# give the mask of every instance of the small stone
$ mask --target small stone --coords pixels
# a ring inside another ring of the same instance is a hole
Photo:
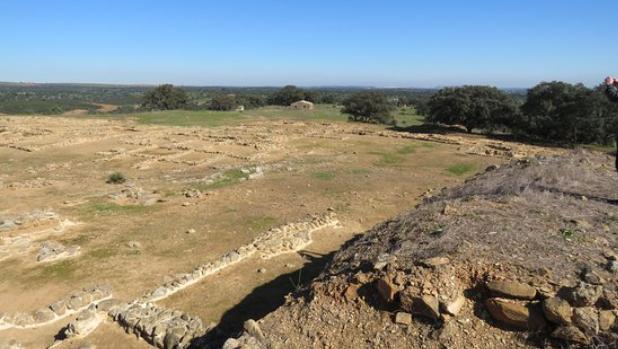
[[[601,296],[603,292],[603,287],[601,286],[588,284],[581,281],[577,286],[570,291],[569,296],[569,300],[571,304],[578,307],[587,306],[591,306],[595,304]]]
[[[416,298],[413,304],[412,311],[413,314],[425,317],[433,320],[437,320],[440,316],[439,309],[439,302],[437,298],[433,296],[427,295],[423,295],[423,296]]]
[[[561,324],[565,325],[571,323],[572,311],[570,304],[566,301],[560,298],[555,297],[547,299],[543,302],[543,310],[546,317],[549,321],[557,324]]]
[[[36,310],[32,315],[35,323],[44,323],[53,320],[56,316],[56,315],[51,309],[47,308]]]
[[[359,297],[358,292],[360,285],[356,284],[352,284],[347,287],[344,293],[344,297],[345,297],[347,301],[353,301],[357,299]]]
[[[573,323],[583,332],[588,335],[597,335],[599,328],[599,322],[598,324],[599,316],[597,310],[593,307],[583,307],[581,308],[575,308],[573,314]]]
[[[527,329],[530,317],[529,309],[526,306],[519,303],[497,298],[486,299],[485,304],[489,312],[495,320],[504,324],[512,326],[519,329]]]
[[[264,268],[259,268],[257,271],[257,272],[262,274],[265,273],[266,273],[266,269]]]
[[[464,295],[460,294],[455,299],[455,300],[448,304],[444,304],[443,311],[448,314],[453,316],[457,316],[461,310],[465,303],[466,297],[465,299]]]
[[[397,312],[395,316],[395,323],[405,325],[407,326],[411,324],[412,322],[412,317],[410,313],[404,312]]]
[[[49,305],[49,308],[56,314],[60,316],[64,315],[64,314],[66,311],[66,302],[63,300],[59,300],[61,301],[58,301]]]
[[[616,319],[616,315],[614,311],[608,310],[601,310],[599,313],[599,317],[598,321],[599,325],[599,329],[603,331],[607,331],[611,329],[612,328],[614,324]]]
[[[243,325],[244,328],[247,333],[252,336],[260,340],[264,340],[264,335],[259,325],[255,320],[251,319],[245,321]]]
[[[360,283],[362,284],[366,284],[370,282],[371,280],[370,276],[368,274],[364,273],[359,273],[355,275],[355,280]]]
[[[383,300],[389,303],[394,301],[396,295],[398,291],[397,287],[390,281],[390,279],[385,276],[378,280],[376,284],[377,290]]]
[[[560,326],[554,330],[551,334],[552,338],[560,339],[565,341],[568,343],[573,343],[586,344],[588,343],[588,339],[584,333],[580,331],[577,327],[573,326]]]
[[[226,340],[222,347],[222,349],[236,349],[241,348],[242,344],[237,339],[233,338],[230,338]]]
[[[421,265],[423,265],[427,267],[435,267],[445,265],[450,263],[450,259],[446,257],[431,257],[433,258],[428,258],[421,261]]]
[[[607,250],[603,252],[603,256],[608,260],[610,261],[614,261],[618,260],[618,254],[611,250]]]
[[[612,260],[608,262],[607,266],[607,270],[613,273],[618,273],[618,261]]]
[[[127,244],[128,247],[132,249],[140,249],[142,248],[142,244],[140,242],[136,241],[129,241]]]
[[[524,299],[531,300],[535,298],[537,292],[535,288],[525,284],[513,281],[492,281],[485,283],[487,287],[494,296],[501,297],[513,298],[518,299]]]
[[[190,229],[189,229],[185,232],[188,234],[195,234],[196,232],[196,230],[192,228]]]

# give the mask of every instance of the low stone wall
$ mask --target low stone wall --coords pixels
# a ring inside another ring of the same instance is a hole
[[[55,322],[82,311],[105,300],[110,299],[112,295],[111,288],[107,286],[95,286],[97,287],[87,288],[72,294],[66,298],[34,311],[27,313],[0,314],[0,330],[15,328],[20,329],[35,328]]]
[[[281,254],[297,251],[312,243],[311,233],[327,227],[337,226],[339,222],[333,212],[314,217],[309,221],[297,223],[291,223],[278,228],[274,228],[259,236],[252,242],[224,255],[216,261],[200,265],[191,272],[176,275],[173,280],[164,284],[152,291],[147,293],[140,301],[145,302],[154,302],[167,297],[229,266],[239,262],[258,253],[262,259],[268,259]]]
[[[193,339],[204,335],[205,329],[200,319],[177,310],[172,310],[157,306],[151,303],[138,303],[114,307],[110,310],[109,315],[115,321],[128,333],[132,333],[142,338],[149,343],[161,349],[183,349],[189,347]]]

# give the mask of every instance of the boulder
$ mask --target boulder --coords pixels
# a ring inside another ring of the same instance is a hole
[[[485,304],[489,312],[494,319],[500,323],[520,329],[528,329],[530,318],[530,312],[527,306],[520,303],[498,298],[492,298],[486,300]]]
[[[377,281],[376,286],[378,292],[382,299],[387,302],[390,303],[394,301],[398,290],[397,286],[392,283],[388,277],[384,276]]]
[[[487,287],[493,296],[498,297],[502,297],[520,299],[531,300],[535,298],[537,292],[535,288],[530,286],[529,285],[514,281],[491,281],[486,283]]]
[[[592,336],[598,334],[599,330],[599,317],[597,309],[593,307],[583,307],[574,309],[573,316],[573,323],[583,332],[587,335]]]
[[[437,298],[433,296],[429,295],[425,295],[418,297],[413,297],[411,306],[408,310],[413,314],[429,319],[436,321],[440,316],[439,307],[439,302]]]
[[[571,325],[561,326],[555,329],[551,334],[551,338],[559,339],[570,343],[587,344],[589,341],[586,335],[582,332],[576,327]]]
[[[591,306],[595,304],[599,299],[603,293],[603,287],[598,285],[592,285],[584,282],[580,282],[577,286],[571,289],[568,295],[570,303],[574,306],[579,307]]]
[[[572,311],[570,304],[563,299],[556,297],[546,299],[543,303],[543,311],[547,319],[551,322],[557,324],[565,325],[571,323]]]

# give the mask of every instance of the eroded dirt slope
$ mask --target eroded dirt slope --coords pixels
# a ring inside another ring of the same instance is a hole
[[[241,338],[228,340],[224,348],[318,348],[548,348],[578,347],[617,348],[618,329],[615,320],[618,306],[616,249],[618,245],[618,176],[612,169],[612,157],[585,152],[575,152],[566,156],[514,161],[500,168],[493,167],[463,184],[428,198],[414,210],[382,223],[340,250],[326,269],[307,289],[288,299],[286,305],[257,322],[248,320]]]

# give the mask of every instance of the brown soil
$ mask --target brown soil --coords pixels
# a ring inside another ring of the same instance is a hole
[[[174,274],[188,271],[242,245],[272,227],[304,220],[308,215],[335,210],[343,228],[315,232],[314,243],[304,251],[267,260],[249,259],[159,302],[168,307],[194,313],[207,322],[219,324],[212,336],[221,338],[238,328],[244,320],[263,316],[283,303],[285,295],[316,276],[335,250],[358,233],[416,203],[429,190],[459,183],[463,178],[492,164],[502,163],[510,154],[479,151],[471,155],[469,149],[488,149],[486,140],[462,137],[419,140],[406,133],[387,131],[379,127],[341,123],[268,121],[214,129],[144,126],[128,121],[34,117],[2,117],[0,146],[0,220],[12,222],[39,209],[56,213],[57,221],[22,223],[0,230],[0,313],[28,312],[45,306],[81,288],[105,283],[113,287],[113,296],[127,302],[158,286]],[[27,347],[38,348],[50,344],[58,330],[68,322],[69,318],[35,330],[0,330],[2,340],[16,339]],[[45,263],[35,261],[41,243],[50,240],[81,248],[77,257]],[[102,347],[126,337],[108,322],[84,339]],[[106,184],[107,176],[116,170],[122,172],[129,181],[123,184]],[[263,177],[247,180],[248,174],[257,167],[263,168]],[[533,148],[521,145],[504,143],[519,154]],[[30,241],[24,245],[8,246],[8,241],[25,237]],[[186,197],[187,189],[199,189],[201,196]],[[60,229],[60,222],[66,220],[80,224]],[[146,197],[160,199],[146,203]]]

